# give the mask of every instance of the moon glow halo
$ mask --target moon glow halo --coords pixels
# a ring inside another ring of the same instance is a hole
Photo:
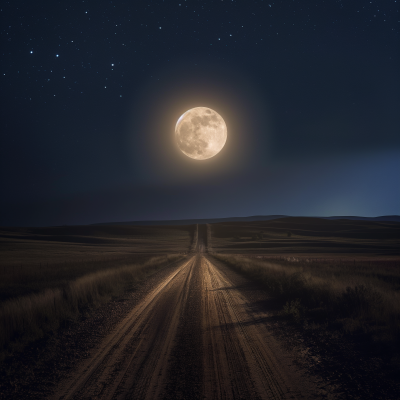
[[[188,157],[198,160],[203,160],[211,158],[220,152],[226,143],[227,137],[227,128],[224,120],[218,113],[211,109],[206,107],[196,107],[185,112],[178,120],[175,129],[175,139],[180,150]]]

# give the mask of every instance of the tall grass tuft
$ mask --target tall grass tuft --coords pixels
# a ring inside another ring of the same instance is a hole
[[[47,332],[57,329],[62,323],[76,318],[88,307],[95,306],[108,301],[114,296],[121,294],[136,282],[142,279],[158,268],[178,260],[182,256],[176,255],[154,257],[142,264],[136,265],[128,265],[111,269],[103,270],[80,277],[62,288],[49,289],[37,294],[20,297],[3,302],[0,306],[0,353],[4,357],[6,352],[21,348],[27,343],[44,336]]]
[[[348,334],[363,334],[373,339],[376,343],[386,346],[396,352],[400,352],[400,283],[398,270],[384,271],[372,265],[355,268],[337,263],[317,265],[317,264],[261,261],[232,255],[214,254],[214,257],[223,262],[238,272],[260,283],[274,296],[281,299],[283,305],[283,313],[292,316],[298,321],[312,321],[338,327]]]

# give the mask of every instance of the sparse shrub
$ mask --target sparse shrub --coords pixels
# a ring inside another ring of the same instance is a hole
[[[296,298],[298,299],[287,301],[283,308],[283,313],[289,316],[292,316],[296,321],[300,321],[304,314],[305,309],[303,305],[301,303],[300,299]]]
[[[4,355],[4,351],[10,348],[10,344],[20,347],[29,342],[41,337],[47,332],[58,328],[61,323],[67,320],[75,318],[88,307],[95,306],[110,300],[114,296],[119,295],[135,282],[139,281],[156,269],[183,257],[179,255],[170,255],[154,257],[139,265],[127,265],[117,268],[112,268],[86,275],[72,281],[63,288],[49,289],[40,293],[16,298],[3,302],[0,306],[0,358]]]
[[[372,314],[375,312],[379,313],[384,310],[381,310],[383,301],[382,295],[371,288],[363,285],[359,285],[354,287],[347,287],[345,292],[343,292],[339,300],[343,308],[343,314],[350,317],[354,317],[358,318],[361,316],[367,316]]]
[[[365,267],[359,266],[350,268],[339,263],[324,264],[301,262],[292,263],[288,261],[271,262],[224,254],[214,254],[215,258],[222,261],[236,271],[256,281],[264,286],[270,294],[281,300],[283,304],[282,314],[293,317],[297,321],[303,321],[310,325],[316,322],[324,321],[331,326],[351,334],[360,332],[369,335],[377,343],[385,344],[395,351],[400,352],[400,293],[398,289],[398,274],[397,269],[387,272],[369,265]]]

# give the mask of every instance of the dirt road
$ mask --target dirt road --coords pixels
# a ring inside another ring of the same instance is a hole
[[[289,355],[280,348],[261,321],[268,317],[262,310],[254,306],[254,299],[249,299],[233,280],[228,269],[219,266],[205,252],[201,234],[196,251],[151,290],[144,298],[115,328],[65,380],[58,385],[51,399],[303,399],[318,398],[310,383],[293,365]]]

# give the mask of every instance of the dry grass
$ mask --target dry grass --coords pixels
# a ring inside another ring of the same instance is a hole
[[[67,259],[65,262],[47,263],[37,263],[35,262],[23,264],[21,266],[7,267],[0,268],[0,301],[4,302],[13,298],[35,294],[37,294],[49,289],[65,288],[71,281],[84,276],[97,273],[111,268],[119,268],[126,265],[143,263],[152,258],[147,255],[126,257],[123,253],[120,257],[110,258],[108,257],[101,260],[83,260],[71,261]]]
[[[356,266],[334,262],[316,263],[280,261],[281,262],[262,261],[234,255],[214,254],[216,258],[224,262],[238,272],[260,283],[274,296],[280,299],[284,305],[283,313],[305,323],[327,324],[331,327],[353,335],[360,334],[371,339],[377,344],[389,348],[394,352],[400,352],[400,272],[398,268],[392,267],[386,267],[369,262],[358,262]]]
[[[112,259],[142,254],[150,254],[154,255],[176,253],[187,251],[190,245],[193,234],[194,225],[173,227],[165,226],[78,226],[35,228],[0,228],[0,268],[6,267],[23,267],[27,264],[46,265],[63,263],[67,260],[74,263],[82,261]]]
[[[193,231],[193,234],[191,246],[191,251],[195,251],[197,248],[198,242],[199,228],[198,224],[196,224]]]
[[[242,222],[222,223],[212,224],[212,245],[215,252],[222,253],[257,255],[262,254],[267,255],[321,258],[333,257],[352,258],[362,257],[399,258],[400,234],[400,223],[341,220],[325,220],[317,218],[294,218],[290,217],[269,221]]]
[[[63,287],[48,289],[40,293],[16,298],[3,302],[0,306],[0,352],[2,356],[16,348],[20,348],[29,342],[38,339],[48,332],[58,328],[65,321],[76,318],[89,307],[103,303],[120,294],[133,284],[147,276],[156,269],[182,258],[181,254],[155,257],[141,264],[127,265],[102,270],[82,276],[70,282]]]
[[[0,228],[0,302],[16,297],[39,293],[49,289],[61,288],[68,284],[71,280],[106,269],[119,267],[129,264],[141,264],[153,256],[166,254],[185,253],[189,250],[193,237],[194,225],[177,227],[95,226],[60,227],[40,228]]]
[[[68,320],[76,318],[82,313],[120,294],[134,283],[148,276],[152,271],[180,258],[189,251],[198,230],[192,225],[175,227],[109,226],[73,226],[38,228],[0,228],[0,352],[2,356],[56,329]]]

